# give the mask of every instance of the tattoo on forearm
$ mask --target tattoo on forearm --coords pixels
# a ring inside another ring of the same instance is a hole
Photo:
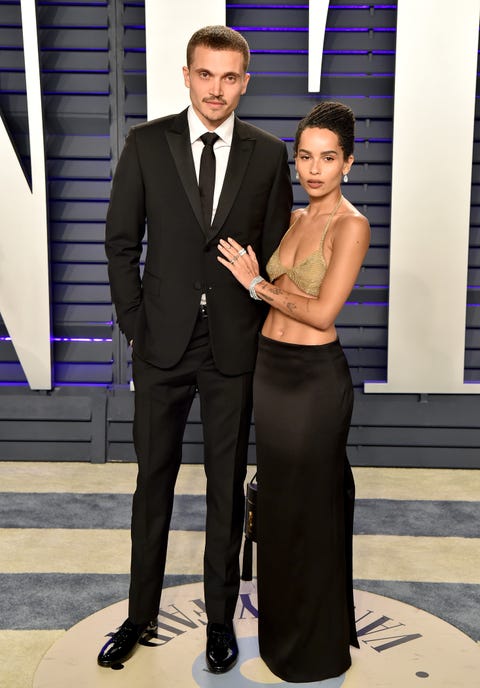
[[[266,288],[262,289],[262,298],[266,301],[271,303],[275,303],[275,297],[285,297],[282,307],[287,311],[293,314],[297,310],[297,306],[294,302],[288,301],[288,294],[278,287],[269,284]],[[281,307],[278,304],[277,308]]]
[[[290,302],[286,302],[286,307],[290,312],[294,312],[296,310],[296,306],[294,303]]]
[[[282,295],[283,293],[281,289],[277,287],[272,287],[271,292],[275,295]]]
[[[263,287],[260,292],[262,299],[270,303],[274,301],[274,297],[279,289],[268,283],[266,284],[261,282],[260,286]]]

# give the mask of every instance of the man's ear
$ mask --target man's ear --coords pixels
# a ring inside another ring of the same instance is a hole
[[[241,95],[244,95],[247,89],[248,84],[250,79],[250,73],[245,73],[243,87],[242,92],[241,90]]]

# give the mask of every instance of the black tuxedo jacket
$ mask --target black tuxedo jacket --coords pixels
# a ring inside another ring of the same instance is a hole
[[[113,182],[106,227],[106,249],[112,297],[120,327],[129,341],[133,339],[136,355],[156,366],[170,368],[179,362],[187,347],[197,318],[201,294],[206,293],[212,351],[217,367],[223,374],[239,374],[253,369],[256,354],[257,336],[264,310],[217,260],[219,239],[231,236],[243,246],[251,244],[257,255],[262,270],[288,226],[292,202],[292,190],[285,145],[275,137],[236,118],[227,170],[212,228],[207,231],[203,226],[201,206],[189,136],[187,110],[179,114],[155,120],[132,128],[118,163]],[[146,221],[147,227],[147,244],[143,280],[139,268]]]

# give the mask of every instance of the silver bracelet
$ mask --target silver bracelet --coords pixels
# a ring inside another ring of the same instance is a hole
[[[249,286],[249,291],[251,298],[255,299],[256,300],[263,300],[256,294],[255,290],[255,286],[261,282],[266,280],[260,275],[257,275],[257,276],[253,278]]]

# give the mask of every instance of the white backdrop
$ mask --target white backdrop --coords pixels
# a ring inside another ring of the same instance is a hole
[[[365,384],[365,392],[420,393],[480,393],[480,385],[464,384],[464,362],[467,273],[475,98],[480,5],[479,0],[462,0],[457,3],[434,0],[399,0],[397,18],[390,259],[388,343],[388,384]]]
[[[0,118],[0,205],[2,209],[0,229],[0,311],[14,345],[16,352],[31,388],[36,389],[51,389],[51,377],[50,305],[46,190],[45,161],[35,0],[21,0],[30,146],[32,181],[32,191],[29,186],[3,123]]]
[[[146,49],[147,63],[147,104],[148,120],[183,110],[190,102],[188,92],[183,80],[182,67],[186,65],[186,46],[191,35],[201,27],[209,25],[224,25],[226,21],[226,7],[225,0],[175,0],[169,1],[145,0]]]

